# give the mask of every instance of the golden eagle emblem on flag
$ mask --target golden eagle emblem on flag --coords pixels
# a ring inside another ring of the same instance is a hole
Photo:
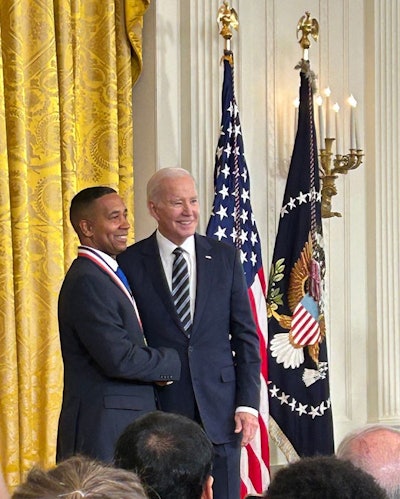
[[[283,277],[284,267],[284,259],[280,259],[272,268],[270,278],[270,294],[268,302],[268,317],[273,316],[282,328],[290,331],[275,334],[270,343],[271,355],[286,368],[298,368],[304,361],[304,354],[303,349],[307,347],[311,358],[319,367],[319,345],[325,336],[325,326],[324,315],[320,312],[321,288],[321,269],[317,259],[313,258],[313,244],[310,234],[308,240],[305,244],[298,259],[291,270],[288,291],[288,304],[292,315],[279,314],[278,311],[282,296],[279,289],[275,283],[279,282]]]

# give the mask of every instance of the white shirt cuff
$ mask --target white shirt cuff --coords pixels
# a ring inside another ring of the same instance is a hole
[[[255,409],[250,407],[244,406],[240,406],[236,408],[235,413],[240,412],[246,412],[251,414],[255,416],[256,417],[258,417],[258,411]]]

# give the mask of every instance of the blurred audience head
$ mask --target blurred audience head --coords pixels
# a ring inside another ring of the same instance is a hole
[[[115,454],[115,466],[136,472],[145,487],[147,493],[151,499],[212,499],[212,475],[213,447],[202,428],[195,422],[181,415],[157,411],[153,411],[137,419],[126,428],[117,442]]]
[[[274,477],[264,497],[268,499],[387,499],[386,493],[375,481],[373,477],[351,463],[339,459],[334,456],[321,456],[319,457],[305,457],[279,470]]]
[[[337,450],[337,456],[341,459],[349,460],[355,465],[372,475],[386,492],[389,498],[394,499],[400,499],[400,430],[393,427],[381,425],[366,425],[346,435],[340,444]]]
[[[84,498],[91,499],[147,499],[144,489],[136,475],[128,471],[111,467],[81,456],[75,456],[59,463],[56,467],[47,471],[35,466],[28,474],[26,481],[18,486],[12,496],[13,499],[53,499],[57,498],[68,499],[80,499]]]

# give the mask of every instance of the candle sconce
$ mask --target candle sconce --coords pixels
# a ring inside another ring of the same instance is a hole
[[[331,198],[337,194],[337,189],[334,181],[338,178],[338,174],[346,174],[351,170],[358,168],[362,163],[362,159],[364,155],[362,149],[350,149],[349,154],[345,155],[337,154],[333,158],[332,147],[335,138],[325,138],[325,148],[320,150],[320,176],[322,184],[321,193],[322,202],[321,203],[321,214],[322,218],[339,217],[343,216],[338,212],[332,211]]]

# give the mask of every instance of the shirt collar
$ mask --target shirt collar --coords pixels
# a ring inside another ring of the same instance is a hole
[[[174,250],[178,246],[172,242],[164,236],[157,229],[156,233],[156,237],[160,252],[160,255],[165,258],[170,257]],[[184,250],[191,256],[195,256],[195,241],[194,234],[185,240],[180,246]]]

